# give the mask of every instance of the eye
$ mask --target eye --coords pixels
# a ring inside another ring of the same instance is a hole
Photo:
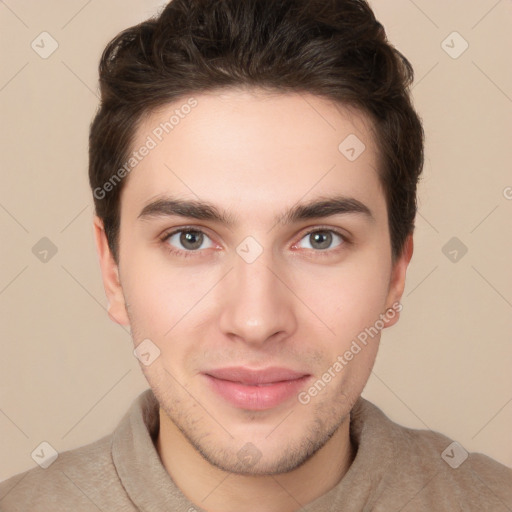
[[[181,229],[165,235],[163,241],[172,246],[178,251],[184,251],[188,252],[197,251],[201,249],[207,249],[213,247],[213,243],[207,235],[201,231],[193,229]]]
[[[320,251],[323,251],[337,247],[343,244],[347,240],[344,236],[332,230],[324,229],[312,231],[305,235],[297,245],[298,247]]]

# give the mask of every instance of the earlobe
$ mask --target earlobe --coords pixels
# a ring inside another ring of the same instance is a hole
[[[402,308],[400,301],[405,288],[406,272],[412,256],[414,248],[413,239],[413,234],[410,234],[407,238],[401,255],[397,259],[393,266],[389,287],[388,297],[386,303],[386,311],[383,313],[386,319],[385,323],[385,327],[389,327],[398,322]]]
[[[122,289],[120,282],[118,265],[115,261],[109,246],[105,232],[103,222],[99,217],[95,216],[93,223],[94,235],[104,287],[108,303],[108,314],[111,320],[121,325],[129,326],[129,321],[126,309],[126,306]]]

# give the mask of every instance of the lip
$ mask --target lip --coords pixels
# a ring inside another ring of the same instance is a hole
[[[213,391],[233,405],[238,408],[250,410],[263,410],[275,407],[295,396],[311,375],[286,368],[272,367],[258,370],[245,367],[231,367],[211,370],[203,373]]]

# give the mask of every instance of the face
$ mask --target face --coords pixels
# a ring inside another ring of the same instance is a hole
[[[393,266],[385,197],[378,176],[378,155],[369,121],[362,114],[311,95],[271,95],[256,91],[225,90],[214,94],[196,95],[185,109],[186,99],[154,112],[138,127],[132,150],[150,146],[128,177],[122,193],[118,268],[112,260],[99,221],[96,231],[105,286],[110,303],[110,316],[117,322],[130,325],[134,343],[146,355],[142,369],[165,414],[207,461],[227,471],[248,474],[271,474],[293,470],[319,450],[346,421],[372,370],[382,329],[396,322],[412,245]],[[164,124],[177,112],[171,128]]]

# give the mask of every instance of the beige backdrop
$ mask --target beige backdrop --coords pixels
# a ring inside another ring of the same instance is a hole
[[[0,303],[1,316],[0,480],[36,465],[30,454],[45,440],[60,452],[92,441],[112,431],[134,398],[147,386],[132,351],[131,339],[125,330],[109,321],[92,235],[92,200],[87,181],[87,129],[97,106],[97,64],[104,45],[121,30],[148,17],[164,3],[153,0],[8,0],[0,3],[2,66],[0,72],[1,148],[0,226],[1,234]],[[392,419],[410,427],[438,430],[458,441],[466,450],[483,452],[512,468],[512,257],[512,179],[511,166],[512,76],[510,63],[512,2],[504,0],[375,0],[371,3],[392,41],[411,61],[416,70],[414,100],[426,127],[427,145],[413,260],[409,270],[400,323],[384,332],[379,357],[364,396],[380,406]]]

